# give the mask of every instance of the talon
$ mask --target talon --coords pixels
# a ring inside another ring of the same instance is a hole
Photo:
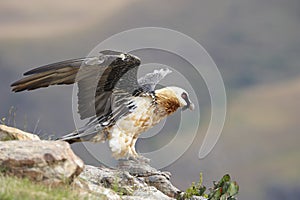
[[[129,160],[136,161],[134,162],[139,162],[138,158],[131,156],[127,159]]]
[[[149,164],[150,163],[150,159],[140,155],[137,157],[138,161],[143,162]]]

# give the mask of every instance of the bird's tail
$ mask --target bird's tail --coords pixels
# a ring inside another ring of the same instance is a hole
[[[79,70],[81,65],[84,60],[84,58],[79,58],[81,59],[74,59],[56,63],[36,68],[24,73],[25,78],[22,79],[11,84],[12,90],[12,91],[17,92],[23,91],[26,90],[33,90],[38,88],[47,87],[51,85],[69,84],[73,84],[76,80],[76,76],[78,71]]]
[[[81,142],[88,141],[95,142],[104,141],[105,139],[105,135],[102,131],[103,129],[99,124],[95,125],[96,124],[90,125],[92,124],[87,124],[87,125],[77,130],[73,131],[73,132],[56,139],[56,140],[60,140],[65,141],[71,144],[77,142]],[[94,137],[97,136],[98,134],[98,137]]]
[[[82,141],[81,137],[80,137],[78,132],[76,131],[73,132],[68,134],[56,139],[57,140],[65,141],[71,144],[76,142],[80,142]]]

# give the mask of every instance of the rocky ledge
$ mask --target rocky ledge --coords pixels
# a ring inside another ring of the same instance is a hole
[[[35,135],[21,131],[17,129],[1,125],[0,128],[0,139],[5,140],[0,142],[0,173],[7,175],[11,175],[23,178],[25,177],[35,182],[49,185],[70,184],[85,197],[89,199],[110,199],[115,200],[124,199],[128,200],[145,199],[155,199],[159,200],[170,199],[177,199],[181,197],[183,193],[171,184],[170,179],[171,174],[168,172],[162,172],[155,169],[145,162],[139,162],[131,160],[120,161],[116,168],[108,168],[104,166],[94,166],[84,165],[83,161],[73,153],[68,143],[60,141],[42,141]],[[196,197],[193,199],[206,199]]]

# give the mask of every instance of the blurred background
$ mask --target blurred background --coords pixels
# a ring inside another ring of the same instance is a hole
[[[194,181],[198,181],[199,173],[203,172],[205,184],[210,186],[213,180],[219,180],[224,173],[229,173],[240,185],[240,199],[246,200],[255,199],[265,199],[269,200],[284,199],[289,200],[300,199],[300,121],[300,68],[299,64],[300,46],[300,0],[260,0],[160,1],[156,0],[148,1],[129,0],[125,1],[88,1],[28,0],[23,2],[15,0],[1,0],[0,6],[0,118],[5,123],[46,137],[62,135],[74,129],[72,110],[72,86],[54,87],[50,89],[14,94],[10,91],[10,84],[21,77],[22,73],[31,68],[57,61],[85,56],[100,42],[112,35],[128,29],[147,26],[155,26],[173,29],[188,35],[198,41],[208,52],[216,63],[224,79],[228,100],[228,108],[227,117],[222,135],[212,152],[203,160],[198,159],[199,149],[204,136],[200,131],[192,145],[182,157],[164,170],[171,171],[174,185],[184,190]],[[88,163],[98,164],[86,151],[81,144],[73,146],[76,153]],[[202,116],[203,122],[210,118],[209,112],[203,112]],[[200,105],[205,109],[211,105],[205,101]]]

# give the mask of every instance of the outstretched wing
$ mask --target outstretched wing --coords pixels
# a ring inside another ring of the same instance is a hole
[[[78,93],[78,111],[82,119],[88,118],[95,115],[100,116],[107,116],[112,112],[111,105],[112,97],[118,94],[122,94],[118,91],[122,91],[123,95],[129,96],[131,92],[138,87],[137,78],[137,71],[141,61],[136,57],[132,55],[114,51],[106,50],[101,52],[99,56],[95,57],[84,58],[69,60],[48,65],[37,68],[24,73],[26,77],[12,84],[12,90],[16,92],[27,90],[32,90],[52,85],[69,84],[78,83],[79,90]]]
[[[97,70],[94,70],[92,75],[85,77],[85,73],[84,68],[80,69],[78,74],[80,78],[82,73],[85,78],[81,79],[78,83],[78,98],[79,112],[82,120],[83,119],[95,116],[99,118],[99,117],[103,117],[108,118],[113,111],[113,105],[116,98],[124,99],[132,95],[132,93],[135,89],[139,87],[137,80],[137,74],[138,68],[140,64],[140,60],[136,57],[131,55],[113,51],[103,51],[102,54],[106,56],[113,56],[117,59],[113,59],[108,65],[106,64],[105,70],[101,70],[101,68],[97,68]],[[100,120],[103,121],[104,119]]]
[[[154,70],[154,72],[146,74],[146,75],[138,79],[138,84],[142,87],[144,91],[152,92],[154,91],[156,86],[164,77],[172,72],[172,71],[167,68],[166,69]]]
[[[102,113],[107,113],[103,115],[94,115],[87,124],[83,127],[59,139],[66,141],[70,143],[81,141],[88,141],[95,137],[95,139],[95,140],[99,139],[99,134],[97,138],[95,136],[98,134],[100,129],[114,124],[118,119],[127,114],[133,111],[136,107],[134,99],[134,95],[148,94],[152,96],[156,86],[167,74],[171,73],[171,70],[167,69],[154,70],[154,72],[149,73],[142,77],[136,83],[137,68],[135,68],[124,74],[124,75],[116,84],[109,97],[103,99],[108,99],[108,102],[106,103],[108,111],[102,111]],[[106,93],[100,93],[95,99],[99,98],[99,95],[103,95]],[[102,134],[100,138],[104,137]],[[79,90],[82,91],[87,91],[85,90]]]

